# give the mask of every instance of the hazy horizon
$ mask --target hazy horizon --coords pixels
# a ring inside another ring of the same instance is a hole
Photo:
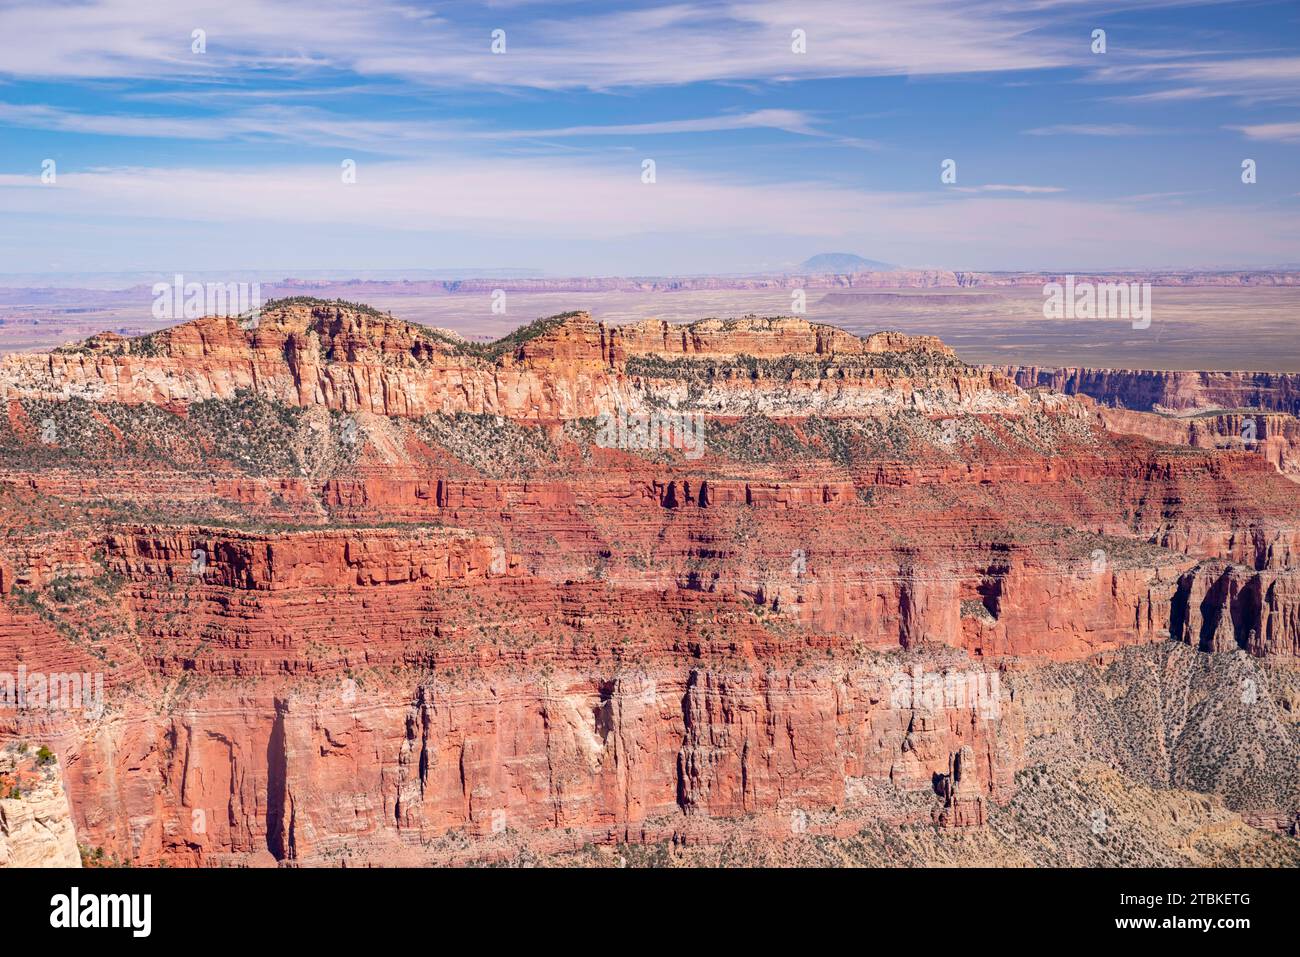
[[[885,269],[810,273],[796,264],[787,268],[758,271],[716,272],[712,271],[647,274],[557,272],[523,267],[287,269],[209,267],[178,272],[186,281],[209,282],[255,281],[269,285],[286,282],[351,283],[450,282],[500,279],[504,284],[529,281],[604,280],[756,279],[789,276],[880,274],[884,275],[929,272],[976,273],[994,275],[1114,275],[1259,273],[1263,274],[1300,272],[1300,263],[1279,263],[1263,265],[1220,264],[1192,267],[1169,264],[1141,268],[1118,266],[1079,268],[1062,267],[1033,269],[976,270],[938,265],[898,265]],[[61,271],[0,273],[0,288],[34,289],[45,283],[50,288],[80,288],[116,291],[173,279],[173,274],[151,270],[70,272]]]

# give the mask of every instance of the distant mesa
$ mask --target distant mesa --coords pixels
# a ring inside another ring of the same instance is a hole
[[[884,262],[867,259],[852,253],[823,253],[814,256],[803,262],[799,268],[803,273],[816,274],[830,273],[839,274],[847,274],[860,272],[883,271],[893,270],[896,266]]]

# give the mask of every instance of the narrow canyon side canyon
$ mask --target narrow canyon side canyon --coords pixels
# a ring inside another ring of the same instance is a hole
[[[1214,414],[1183,418],[1045,373],[969,366],[939,339],[884,333],[863,337],[793,317],[606,326],[579,312],[539,320],[492,344],[472,343],[359,305],[298,298],[270,303],[255,320],[203,318],[132,340],[107,334],[48,353],[7,355],[0,365],[6,415],[0,425],[0,670],[11,702],[21,679],[84,676],[80,703],[0,707],[0,743],[48,747],[83,856],[142,865],[644,864],[1300,864],[1300,447],[1294,386],[1241,383]],[[1155,385],[1131,375],[1131,394]]]

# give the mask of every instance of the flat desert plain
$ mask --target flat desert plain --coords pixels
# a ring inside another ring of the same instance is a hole
[[[1033,287],[808,290],[805,316],[812,321],[831,323],[860,334],[885,329],[940,336],[968,362],[993,364],[1158,369],[1208,369],[1300,372],[1300,287],[1153,287],[1150,327],[1135,329],[1127,319],[1072,320],[1043,318],[1043,290]],[[360,300],[406,319],[450,329],[472,339],[493,340],[538,317],[582,309],[601,321],[618,324],[652,317],[680,323],[710,317],[792,314],[792,296],[789,290],[572,291],[506,292],[504,313],[495,312],[488,292],[404,293],[398,282],[381,291],[369,285],[364,296],[350,294],[347,282],[305,288],[263,284],[262,299],[299,294]],[[125,290],[0,290],[0,352],[46,349],[105,330],[136,336],[173,323],[153,319],[148,288]]]

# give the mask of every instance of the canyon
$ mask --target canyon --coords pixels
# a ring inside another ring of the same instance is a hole
[[[1206,448],[1256,448],[1285,475],[1300,477],[1300,374],[1238,371],[1183,371],[1065,368],[1009,367],[1002,370],[1024,388],[1044,388],[1065,394],[1090,396],[1101,404],[1108,427],[1115,431],[1127,431],[1163,442]]]
[[[1300,437],[1293,375],[1059,372],[969,364],[935,336],[851,332],[793,317],[604,324],[579,311],[545,318],[485,344],[354,303],[296,297],[270,303],[252,320],[209,316],[132,339],[108,333],[52,350],[0,359],[0,674],[102,675],[104,701],[0,703],[0,740],[50,748],[87,859],[144,865],[271,866],[481,864],[1300,864]],[[670,426],[688,415],[702,422],[700,449],[680,448]],[[634,423],[608,442],[609,416]]]
[[[1043,387],[1062,393],[1087,395],[1101,402],[1139,411],[1163,411],[1173,413],[1211,409],[1255,409],[1300,415],[1300,375],[1282,373],[1231,371],[1176,371],[1071,368],[1007,367],[1002,370],[1024,388]]]

